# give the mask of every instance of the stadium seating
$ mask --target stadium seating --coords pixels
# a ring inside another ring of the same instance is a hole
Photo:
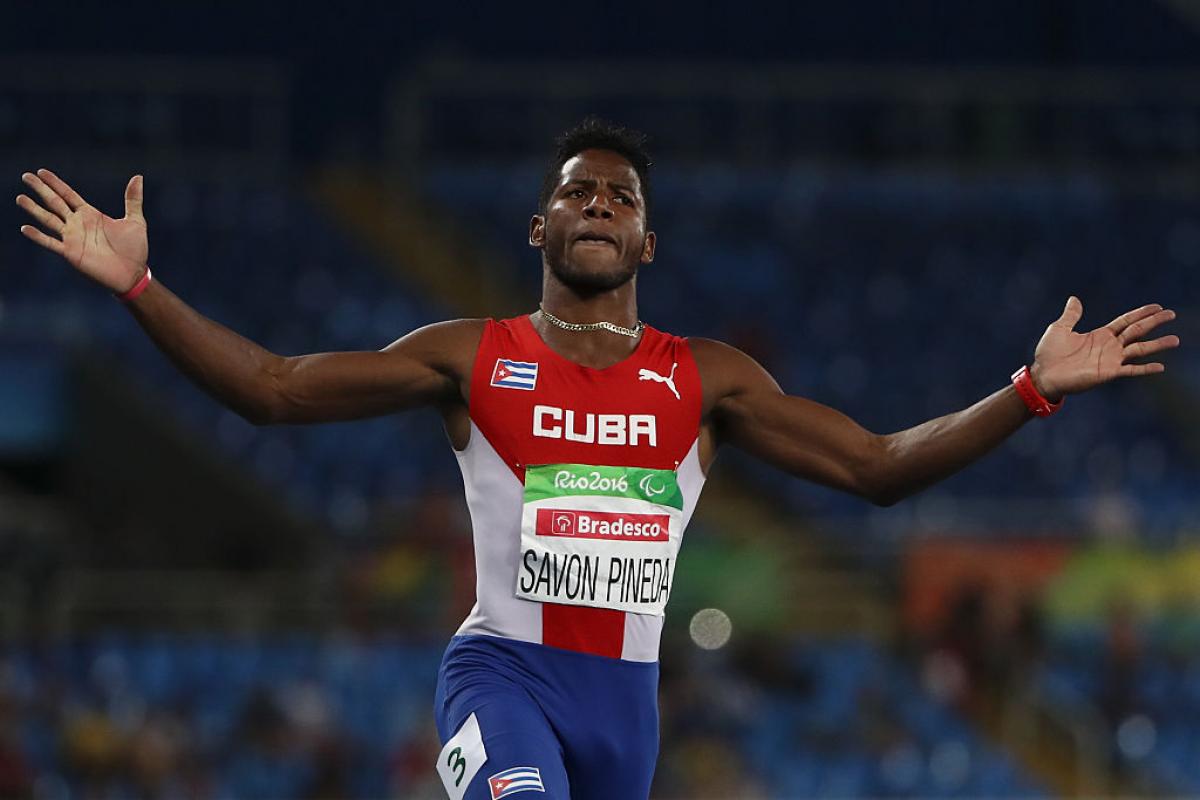
[[[147,206],[154,273],[165,285],[204,314],[282,355],[335,350],[378,349],[420,325],[448,316],[416,291],[384,276],[377,266],[285,185],[176,180],[148,186]],[[6,271],[0,337],[32,343],[51,339],[69,347],[92,347],[128,375],[150,403],[178,419],[197,437],[210,442],[295,502],[298,510],[314,514],[337,530],[360,531],[377,503],[403,504],[429,487],[454,487],[460,480],[439,422],[433,412],[418,412],[362,422],[310,427],[256,428],[216,403],[183,378],[115,301],[56,258],[16,236],[0,239],[0,259],[24,268]]]
[[[139,736],[165,718],[176,759],[204,777],[204,784],[218,797],[300,797],[309,795],[326,753],[347,780],[347,797],[410,796],[419,777],[428,773],[437,748],[429,749],[430,705],[441,649],[403,640],[297,634],[243,640],[228,635],[113,632],[46,647],[11,649],[4,658],[0,696],[13,711],[21,752],[37,775],[60,777],[73,797],[87,786],[107,785],[108,792],[131,791],[140,766],[114,754],[103,774],[85,772],[80,733],[87,724],[102,727],[122,747],[135,748]],[[737,747],[773,797],[923,796],[1034,797],[1042,791],[997,751],[974,735],[957,715],[925,694],[904,666],[868,642],[851,639],[795,644],[788,672],[803,677],[804,691],[764,690],[743,719]],[[664,729],[679,718],[693,722],[711,711],[715,696],[696,697],[686,706],[667,704]],[[717,671],[714,686],[723,692],[738,679],[726,669]]]
[[[954,711],[926,694],[909,670],[868,642],[850,638],[833,642],[796,644],[793,649],[793,669],[806,677],[810,693],[804,697],[775,694],[766,699],[761,716],[747,741],[748,754],[758,773],[769,776],[775,797],[954,797],[959,796],[1036,797],[1043,791],[1005,756],[980,739]]]
[[[1110,761],[1119,772],[1146,774],[1166,795],[1193,796],[1200,792],[1200,673],[1195,664],[1195,630],[1169,632],[1162,623],[1156,629],[1143,629],[1139,645],[1124,662],[1114,659],[1105,637],[1099,628],[1085,627],[1062,632],[1047,659],[1040,678],[1041,691],[1067,709],[1082,709],[1105,720]]]

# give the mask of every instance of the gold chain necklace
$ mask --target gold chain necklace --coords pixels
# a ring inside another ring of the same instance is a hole
[[[581,331],[604,330],[631,338],[638,338],[646,325],[639,319],[634,328],[623,327],[607,321],[587,323],[574,323],[563,321],[544,309],[539,302],[539,309],[544,318],[554,326],[567,331]]]

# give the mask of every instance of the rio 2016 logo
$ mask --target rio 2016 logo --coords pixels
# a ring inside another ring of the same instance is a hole
[[[579,474],[566,470],[561,470],[555,475],[554,486],[558,489],[568,489],[624,492],[628,490],[628,483],[624,474],[618,477],[603,476],[598,470]]]
[[[624,474],[614,475],[604,475],[600,471],[576,472],[564,469],[554,474],[553,483],[554,489],[583,491],[624,493],[629,490],[628,476]],[[649,472],[637,483],[642,495],[649,499],[665,494],[668,486],[661,476],[653,472]]]
[[[652,481],[655,476],[651,473],[644,476],[639,483],[639,487],[644,495],[648,497],[654,497],[663,494],[666,489],[662,486],[655,486]]]

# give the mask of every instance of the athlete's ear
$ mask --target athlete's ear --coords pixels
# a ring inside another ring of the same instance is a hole
[[[641,263],[647,264],[652,262],[654,257],[656,244],[656,236],[654,232],[650,230],[646,235],[641,256]]]
[[[540,215],[533,215],[530,222],[529,243],[532,247],[541,248],[545,245],[545,218]]]

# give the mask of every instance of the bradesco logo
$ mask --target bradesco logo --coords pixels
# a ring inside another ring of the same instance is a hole
[[[643,514],[571,509],[556,509],[538,508],[535,526],[535,535],[628,541],[649,541],[660,542],[669,540],[669,517],[664,514]]]

